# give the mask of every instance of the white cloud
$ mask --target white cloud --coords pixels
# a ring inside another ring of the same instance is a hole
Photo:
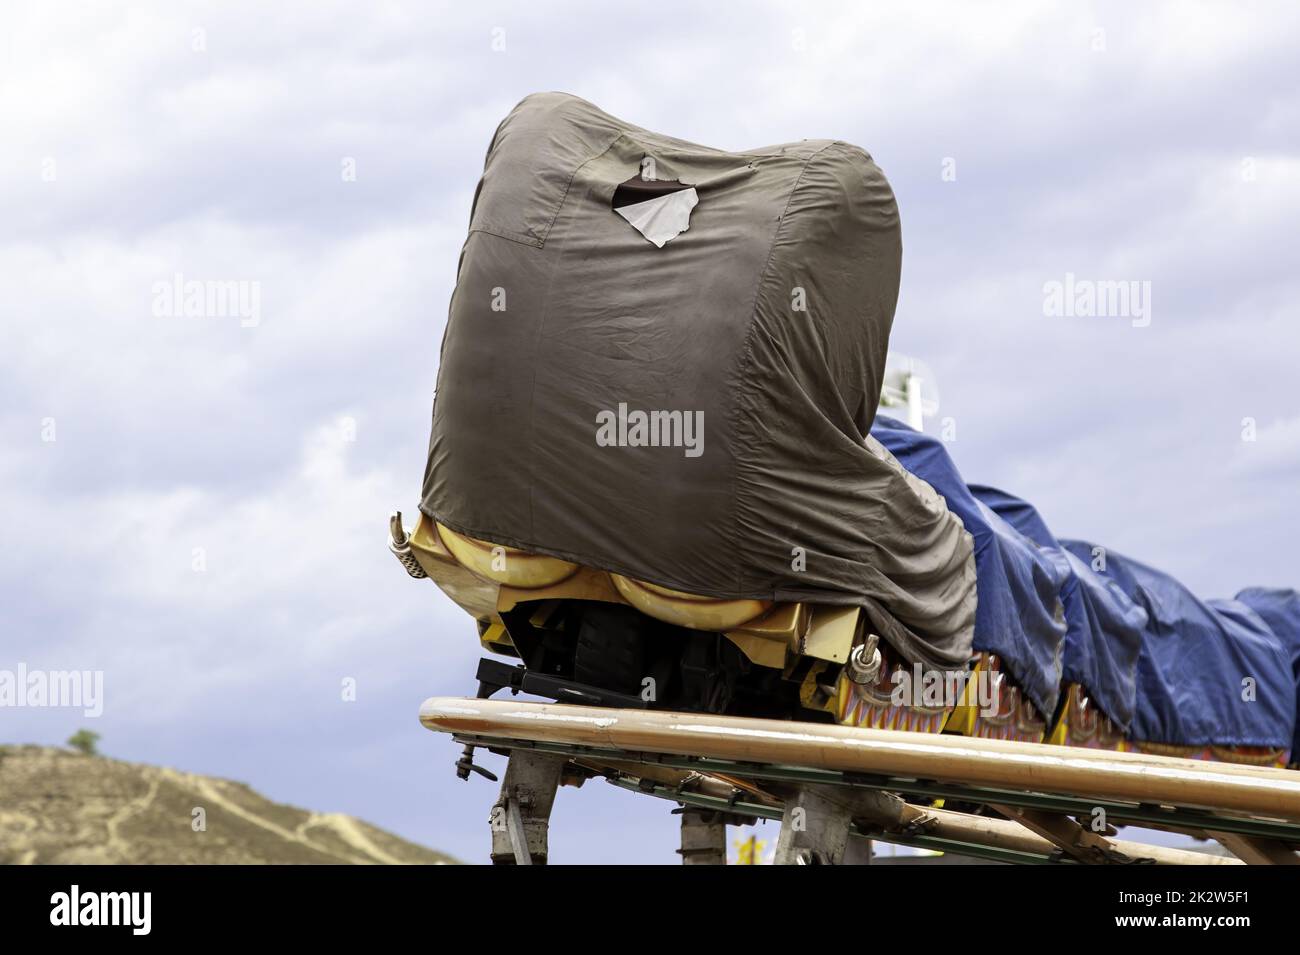
[[[514,101],[539,89],[567,89],[634,123],[727,149],[829,135],[862,144],[882,163],[900,198],[906,256],[894,346],[931,363],[959,432],[953,452],[970,479],[998,483],[1037,502],[1060,533],[1099,539],[1178,573],[1207,595],[1300,577],[1286,516],[1296,511],[1300,405],[1289,379],[1300,344],[1291,235],[1300,206],[1299,98],[1292,83],[1300,26],[1290,6],[1072,4],[758,5],[745,16],[723,5],[668,4],[651,17],[603,4],[414,7],[338,4],[19,5],[0,44],[0,111],[6,119],[0,202],[0,520],[10,543],[0,553],[6,656],[104,665],[114,741],[137,755],[233,773],[305,804],[335,792],[350,810],[455,848],[482,842],[471,826],[489,797],[412,768],[453,754],[413,724],[420,695],[472,690],[473,624],[427,585],[408,581],[383,546],[386,511],[417,502],[439,340],[477,175],[492,131]],[[1153,280],[1155,314],[1150,328],[1043,317],[1041,284],[1064,274]],[[262,323],[154,317],[150,289],[178,272],[192,279],[261,282]],[[577,856],[598,858],[629,811],[657,820],[661,807],[582,791],[593,811],[557,817]],[[350,710],[337,705],[337,681],[360,673],[369,703]],[[27,714],[17,732],[63,738],[59,714]],[[668,860],[670,846],[627,846],[628,855]],[[1256,443],[1240,442],[1240,419],[1251,415],[1261,425]],[[356,443],[339,440],[339,417],[358,422]],[[207,573],[191,572],[192,548],[206,548]],[[433,785],[448,817],[426,818]],[[44,418],[57,420],[57,442],[40,441]],[[957,181],[939,179],[944,157],[956,159]],[[343,158],[356,159],[356,182],[340,177]]]

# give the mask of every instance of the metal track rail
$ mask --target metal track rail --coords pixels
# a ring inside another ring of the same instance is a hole
[[[653,753],[640,753],[576,745],[516,740],[455,733],[456,741],[496,750],[524,749],[603,762],[625,762],[662,766],[702,773],[757,780],[839,786],[982,804],[1002,804],[1074,815],[1090,815],[1095,808],[1102,808],[1111,822],[1186,832],[1220,831],[1276,840],[1300,846],[1300,825],[1283,821],[1235,817],[1197,808],[1074,798],[1061,795],[939,783],[907,777],[856,774],[777,765]]]
[[[868,830],[857,828],[852,835],[889,843],[964,855],[989,861],[1013,864],[1078,864],[1058,854],[1030,852],[991,847],[975,843],[920,834],[910,835]],[[621,788],[698,808],[745,815],[775,821],[781,821],[782,812],[778,809],[762,804],[694,793],[659,784],[647,785],[621,777],[613,777],[609,782]]]
[[[1300,847],[1300,773],[1270,768],[1014,742],[768,720],[644,710],[635,711],[510,700],[431,698],[421,707],[421,723],[466,744],[566,758],[582,765],[656,767],[660,775],[669,770],[748,782],[756,787],[826,787],[847,793],[896,793],[907,797],[1011,808],[1005,812],[1085,818],[1100,808],[1111,825],[1133,824],[1215,838],[1220,833],[1264,847]],[[1067,862],[1056,850],[1021,852],[1019,847],[977,845],[929,833],[869,831],[872,838],[1009,862]],[[632,783],[627,772],[606,773],[616,784],[699,808],[719,808],[716,795],[694,793],[655,780],[653,771]],[[737,802],[744,793],[737,792],[730,813],[779,819],[781,810],[769,801]]]

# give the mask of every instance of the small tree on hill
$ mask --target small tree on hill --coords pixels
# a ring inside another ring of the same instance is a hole
[[[67,741],[67,745],[87,756],[98,756],[97,743],[101,737],[98,733],[83,728],[74,733]]]

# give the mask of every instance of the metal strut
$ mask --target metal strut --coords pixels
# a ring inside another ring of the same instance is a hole
[[[778,865],[841,865],[852,824],[852,815],[849,806],[835,798],[829,787],[811,786],[800,786],[785,804],[774,862]]]
[[[492,837],[491,860],[494,865],[543,865],[547,864],[549,818],[566,761],[564,757],[520,749],[511,752],[498,799],[492,809],[490,819]]]
[[[726,865],[726,818],[720,812],[683,807],[679,812],[681,819],[681,843],[678,853],[681,857],[683,865]]]

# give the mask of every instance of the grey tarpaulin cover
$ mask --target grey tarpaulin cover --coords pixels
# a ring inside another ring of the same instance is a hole
[[[497,128],[475,198],[443,343],[422,509],[449,528],[473,537],[564,558],[671,588],[708,596],[812,600],[865,606],[876,628],[910,661],[964,667],[970,654],[976,595],[971,538],[934,490],[905,471],[868,432],[876,411],[899,282],[901,250],[898,210],[886,178],[865,151],[845,143],[818,139],[730,154],[652,133],[613,118],[581,99],[554,92],[526,97]]]

